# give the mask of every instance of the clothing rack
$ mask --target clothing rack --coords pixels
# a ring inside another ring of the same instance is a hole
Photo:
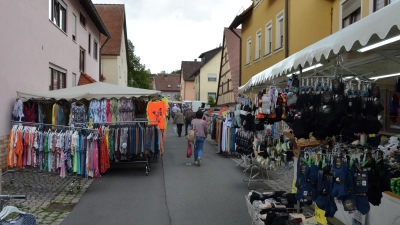
[[[60,127],[73,129],[86,130],[93,131],[97,131],[97,129],[82,128],[78,127],[62,125],[49,124],[41,123],[31,122],[15,121],[11,121],[12,124],[23,124],[30,125],[47,126]]]
[[[128,121],[112,122],[94,122],[91,124],[123,124],[140,123],[155,122],[159,122],[155,120],[149,120],[151,121],[145,120],[140,120],[142,121],[136,120],[138,121]],[[87,122],[83,123],[73,123],[79,125],[83,125],[90,124],[90,122]]]
[[[97,132],[98,130],[99,129],[94,129],[77,127],[71,126],[61,125],[49,124],[32,122],[16,121],[12,121],[10,122],[14,125],[30,125],[39,126],[60,127],[75,130],[82,130],[93,131]],[[144,160],[142,156],[141,158],[143,159],[139,160],[135,160],[131,162],[114,162],[110,164],[126,164],[141,163],[145,163],[146,165],[145,169],[146,175],[147,176],[148,176],[151,169],[151,163],[149,157],[150,156],[144,155]],[[130,124],[141,123],[154,122],[158,122],[154,120],[150,121],[146,120],[141,120],[143,121],[127,121],[113,122],[95,123],[92,124],[121,124],[125,123]],[[85,125],[90,123],[74,123],[77,125]]]

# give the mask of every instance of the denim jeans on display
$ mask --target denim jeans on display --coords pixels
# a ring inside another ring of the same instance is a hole
[[[204,137],[196,136],[196,142],[194,150],[194,159],[196,162],[198,158],[202,158],[203,148],[205,139]]]

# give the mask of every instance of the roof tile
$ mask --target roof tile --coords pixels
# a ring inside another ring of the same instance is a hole
[[[100,54],[107,55],[119,55],[121,46],[122,32],[124,28],[125,10],[124,4],[94,4],[95,7],[111,36],[111,37],[102,49]],[[101,39],[100,41],[101,45],[106,41],[107,37],[101,34]]]
[[[156,90],[163,91],[180,91],[180,87],[177,86],[180,84],[180,75],[178,74],[158,74],[158,75],[154,77],[154,85]],[[171,87],[168,87],[168,85],[171,85]]]
[[[97,81],[92,78],[92,77],[87,74],[82,72],[79,79],[78,86],[84,85],[92,83],[96,83]]]
[[[225,27],[224,33],[225,31],[226,44],[228,57],[230,66],[232,83],[234,92],[235,99],[236,99],[238,95],[238,91],[240,76],[240,40],[230,29],[226,28]],[[240,36],[241,36],[241,30],[239,29],[234,29],[235,32]]]
[[[188,81],[194,81],[194,77],[190,77],[195,71],[201,67],[202,63],[199,61],[182,61],[181,68],[183,75],[183,80]]]

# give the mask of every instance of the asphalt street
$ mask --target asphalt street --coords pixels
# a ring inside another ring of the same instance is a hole
[[[206,141],[204,145],[204,152],[201,167],[196,167],[193,162],[193,155],[191,159],[186,158],[187,139],[179,136],[173,132],[173,126],[170,121],[168,128],[164,154],[162,159],[152,163],[151,171],[149,176],[145,175],[144,164],[113,164],[110,170],[99,179],[94,180],[73,210],[62,223],[63,225],[76,224],[95,224],[100,225],[104,224],[173,225],[242,225],[251,224],[251,220],[246,207],[244,197],[248,192],[246,183],[242,181],[242,168],[236,167],[236,163],[230,158],[216,154],[215,146]]]

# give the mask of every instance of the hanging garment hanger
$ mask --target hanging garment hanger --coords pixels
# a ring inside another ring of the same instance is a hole
[[[26,214],[26,212],[24,212],[18,209],[17,207],[13,206],[6,206],[0,213],[0,219],[2,220],[12,213]]]

